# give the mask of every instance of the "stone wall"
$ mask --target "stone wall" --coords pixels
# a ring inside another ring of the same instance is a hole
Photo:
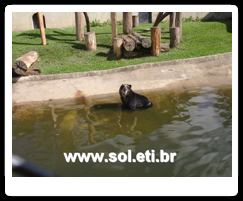
[[[47,28],[62,28],[75,26],[75,17],[74,12],[45,12],[44,14]],[[13,19],[12,22],[12,30],[15,31],[23,31],[35,29],[34,28],[33,18],[34,12],[16,12],[12,14]],[[89,13],[90,20],[91,22],[95,20],[96,20],[100,22],[110,21],[110,13],[108,12],[98,12],[94,13]],[[199,18],[201,19],[207,16],[211,17],[210,16],[211,13],[205,12],[183,12],[183,18],[190,18],[194,19]],[[152,15],[152,21],[154,21],[157,15],[157,12],[153,12]],[[122,13],[118,13],[118,20],[121,21],[122,19]],[[219,16],[224,17],[225,15],[221,13]],[[217,13],[215,15],[215,13],[211,15],[211,16],[215,17]],[[164,19],[167,20],[168,18]]]

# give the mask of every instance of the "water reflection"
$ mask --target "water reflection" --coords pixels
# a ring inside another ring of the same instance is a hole
[[[146,94],[153,101],[153,107],[145,110],[141,110],[133,112],[122,109],[121,103],[103,104],[94,105],[92,104],[79,104],[63,105],[53,104],[43,107],[24,107],[16,108],[13,117],[13,152],[48,169],[54,171],[58,174],[64,176],[231,176],[231,151],[232,137],[231,88],[212,88],[207,87],[188,91],[164,91]],[[147,149],[162,150],[177,152],[178,156],[174,164],[152,164],[144,163],[130,164],[126,163],[104,164],[65,164],[63,157],[62,152],[125,152],[130,148],[133,152],[144,151]]]

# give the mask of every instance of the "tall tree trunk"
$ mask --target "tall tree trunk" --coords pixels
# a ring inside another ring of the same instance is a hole
[[[111,20],[112,34],[112,42],[114,38],[117,37],[118,32],[117,31],[117,16],[116,12],[111,12]]]
[[[84,37],[84,30],[83,17],[83,13],[81,12],[75,12],[75,16],[76,32],[76,39],[80,41],[83,41]]]
[[[132,12],[123,12],[123,32],[124,34],[128,34],[132,32]]]

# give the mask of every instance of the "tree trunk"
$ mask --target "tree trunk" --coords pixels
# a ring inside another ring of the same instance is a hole
[[[31,51],[27,53],[16,59],[15,66],[18,68],[20,68],[26,71],[27,71],[28,68],[35,62],[36,62],[39,56],[37,52],[35,51]]]
[[[84,30],[83,17],[83,13],[81,12],[75,12],[75,16],[76,32],[76,39],[80,41],[83,41],[84,39]]]
[[[85,35],[85,41],[87,50],[96,50],[96,37],[95,32],[87,32],[83,35]]]
[[[115,12],[111,12],[111,19],[112,33],[112,39],[113,43],[114,41],[113,42],[114,38],[116,38],[118,33],[117,30],[117,16]]]
[[[175,47],[179,44],[180,38],[180,28],[178,27],[171,27],[170,30],[170,48],[174,48]]]
[[[47,44],[46,39],[45,29],[44,22],[44,18],[42,13],[39,12],[37,13],[39,25],[41,37],[42,43],[42,45],[46,45]]]
[[[86,26],[87,32],[90,32],[90,22],[89,17],[87,13],[88,12],[84,12],[84,14],[86,22]]]
[[[137,27],[139,24],[139,19],[138,15],[133,15],[132,18],[132,27]]]
[[[169,25],[170,27],[174,27],[175,25],[175,12],[173,12],[170,14]]]
[[[153,56],[159,56],[161,50],[160,45],[161,33],[161,29],[158,27],[155,27],[151,28],[151,37],[152,45],[151,52]]]
[[[176,14],[175,21],[175,27],[179,27],[180,31],[180,39],[179,43],[182,39],[182,13],[181,12],[177,12]]]
[[[172,13],[170,12],[164,12],[166,13],[162,12],[159,12],[159,14],[157,16],[153,26],[154,27],[158,26],[161,21],[169,15]]]
[[[122,51],[123,39],[118,37],[117,37],[113,39],[113,52],[116,58],[119,59],[120,59],[122,55]]]
[[[122,35],[123,42],[123,46],[126,51],[133,51],[135,49],[136,45],[136,43],[133,39],[126,35],[124,35],[123,37]]]
[[[132,32],[132,12],[123,12],[123,32],[124,34],[128,34]]]

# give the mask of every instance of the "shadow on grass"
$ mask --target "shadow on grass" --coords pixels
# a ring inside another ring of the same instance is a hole
[[[75,41],[75,37],[74,35],[73,39],[61,38],[57,37],[61,35],[59,34],[46,34],[46,38],[47,40],[58,41],[64,41],[62,42],[71,41]],[[17,35],[18,36],[23,36],[28,38],[29,39],[34,39],[38,38],[41,39],[41,37],[39,33],[22,33]]]
[[[124,59],[129,60],[139,58],[146,57],[150,57],[151,55],[150,50],[146,50],[144,51],[130,52],[126,52],[124,53],[123,51],[121,59]],[[117,59],[113,53],[113,51],[111,47],[107,53],[105,52],[98,52],[96,55],[96,56],[101,57],[106,57],[108,61],[120,60],[118,59]]]
[[[72,48],[78,49],[81,50],[87,50],[85,45],[80,43],[69,43],[72,44]]]
[[[169,41],[170,37],[163,37],[162,35],[161,39],[168,39]]]

